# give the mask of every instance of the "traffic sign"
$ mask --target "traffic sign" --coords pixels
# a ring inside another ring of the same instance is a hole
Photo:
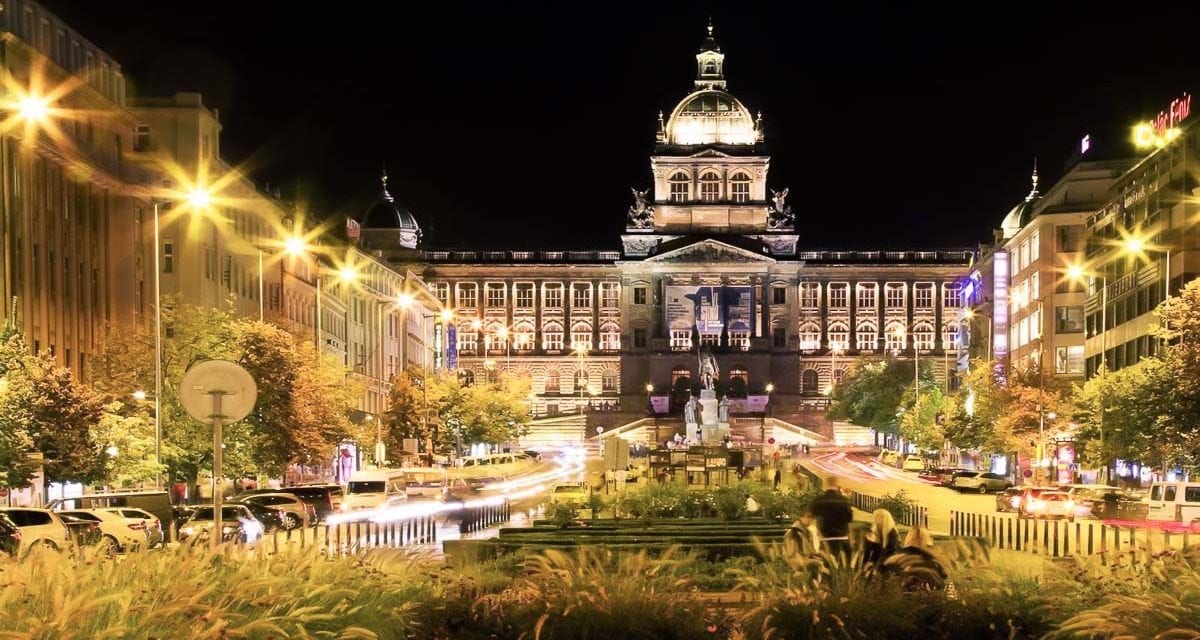
[[[769,437],[771,438],[768,438],[768,444],[775,444],[775,440],[773,437]]]

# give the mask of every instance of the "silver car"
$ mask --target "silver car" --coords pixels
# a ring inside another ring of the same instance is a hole
[[[236,503],[249,503],[276,510],[281,512],[280,521],[280,527],[285,530],[289,530],[308,526],[316,522],[315,509],[293,494],[280,492],[276,493],[258,493],[239,496],[229,502]]]
[[[1011,487],[1012,483],[1004,476],[988,472],[973,472],[956,476],[952,488],[961,491],[972,491],[984,494],[1004,491]]]

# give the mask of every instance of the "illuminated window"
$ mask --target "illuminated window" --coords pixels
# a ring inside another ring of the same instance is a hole
[[[672,389],[677,389],[690,386],[690,372],[686,367],[678,366],[673,368],[671,375],[671,381]]]
[[[906,336],[906,332],[903,324],[896,322],[891,322],[886,325],[885,332],[885,349],[889,352],[898,352],[905,350]]]
[[[747,174],[741,173],[736,173],[731,180],[731,200],[736,203],[744,203],[749,201],[750,197],[750,178]]]
[[[711,346],[715,347],[720,345],[720,334],[714,333],[703,333],[699,334],[700,346]]]
[[[856,348],[861,351],[868,350],[875,350],[877,347],[877,340],[878,336],[877,327],[874,322],[862,322],[857,325],[856,330]]]
[[[670,197],[670,202],[687,202],[690,198],[690,179],[686,173],[680,172],[671,176],[669,181]]]
[[[591,350],[593,345],[592,336],[592,326],[586,322],[577,322],[572,325],[571,334],[571,348],[574,350]]]
[[[934,339],[935,334],[933,326],[928,323],[919,323],[914,327],[913,336],[914,343],[916,348],[925,351],[933,349]]]
[[[620,331],[618,325],[614,323],[607,323],[601,326],[600,335],[600,350],[613,351],[620,349]]]
[[[705,202],[714,202],[720,199],[720,178],[718,174],[714,172],[704,172],[700,178],[700,199]]]
[[[957,323],[947,322],[943,324],[942,333],[943,349],[949,350],[959,348],[962,344],[962,340],[959,334],[959,327]]]
[[[431,287],[435,297],[442,306],[445,307],[449,305],[449,287],[448,283],[434,283]]]
[[[545,376],[545,381],[544,385],[546,393],[558,393],[560,389],[560,375],[558,369],[548,369]]]
[[[949,308],[957,308],[962,306],[962,289],[960,285],[952,283],[948,283],[944,285],[943,298],[943,306]]]
[[[745,351],[749,349],[749,332],[743,331],[728,331],[728,337],[729,347],[733,349]]]
[[[833,350],[845,350],[849,348],[849,329],[847,324],[841,321],[830,323],[828,330],[829,349]]]
[[[874,283],[861,283],[857,285],[857,308],[861,310],[868,310],[876,308],[877,302],[877,285]]]
[[[918,309],[932,309],[933,305],[933,283],[919,283],[914,286],[914,306]]]
[[[743,386],[748,385],[749,378],[748,371],[744,366],[735,366],[730,369],[729,375],[729,379],[731,383],[735,380],[740,380]]]
[[[505,306],[506,291],[504,283],[489,283],[484,286],[486,286],[486,299],[487,307],[492,308],[499,308]]]
[[[818,309],[820,296],[820,285],[817,283],[802,283],[800,286],[800,295],[801,307],[805,309]]]
[[[505,350],[507,347],[507,341],[508,333],[506,328],[501,323],[490,323],[484,336],[486,351],[499,350]]]
[[[577,392],[586,389],[588,386],[588,375],[587,370],[576,370],[574,377],[574,387]]]
[[[612,369],[605,369],[602,373],[602,390],[606,392],[615,392],[618,388],[618,376],[616,371]]]
[[[533,285],[526,283],[516,284],[514,299],[516,308],[523,309],[529,309],[533,307]]]
[[[458,299],[457,306],[460,308],[474,308],[477,303],[477,292],[475,283],[460,283],[458,286],[457,294]]]
[[[618,307],[619,287],[617,283],[604,283],[600,284],[601,303],[602,308],[606,308],[613,309]]]
[[[1084,373],[1084,348],[1081,344],[1076,346],[1056,347],[1055,360],[1055,374],[1080,374]]]
[[[848,308],[848,285],[845,283],[833,283],[828,286],[829,308],[834,309],[844,309]]]
[[[672,329],[670,332],[670,349],[678,351],[683,351],[691,349],[692,345],[691,336],[691,331],[687,329]]]
[[[905,307],[905,286],[901,283],[887,283],[885,289],[885,296],[886,308],[891,309],[900,309]]]
[[[542,333],[543,339],[543,349],[549,351],[562,351],[564,343],[564,335],[563,326],[556,322],[550,322],[544,325]]]
[[[819,391],[819,378],[817,370],[813,369],[806,369],[802,372],[801,389],[802,393],[815,393]]]
[[[457,336],[457,349],[460,353],[467,354],[474,354],[477,348],[477,341],[478,337],[476,333],[471,329],[469,324],[460,326]]]
[[[814,322],[806,322],[800,325],[799,330],[800,350],[814,350],[820,348],[820,327]]]
[[[533,323],[527,320],[516,322],[513,333],[513,348],[520,351],[528,351],[534,348],[535,333]]]
[[[1030,252],[1029,256],[1030,264],[1039,260],[1040,256],[1040,230],[1035,230],[1030,237]]]
[[[563,287],[561,283],[544,284],[543,298],[543,307],[550,309],[561,309],[563,305]]]
[[[591,306],[591,289],[590,284],[578,283],[572,285],[572,304],[573,308],[587,308]]]

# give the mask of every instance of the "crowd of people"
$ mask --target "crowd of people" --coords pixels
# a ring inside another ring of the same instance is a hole
[[[792,561],[804,562],[810,559],[830,560],[844,566],[858,566],[871,575],[897,578],[906,590],[938,590],[946,588],[948,576],[944,564],[933,550],[933,539],[928,530],[918,525],[911,526],[902,540],[893,515],[885,509],[874,510],[870,528],[857,545],[853,544],[849,529],[854,515],[849,500],[841,492],[836,478],[827,478],[825,482],[825,490],[788,529],[784,537],[784,556]]]

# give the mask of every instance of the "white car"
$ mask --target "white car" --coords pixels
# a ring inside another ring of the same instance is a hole
[[[124,517],[104,509],[88,510],[65,510],[57,512],[99,524],[101,539],[114,546],[118,552],[124,552],[146,548],[148,545],[144,521],[139,521],[132,526]]]
[[[67,527],[56,513],[47,509],[29,508],[1,508],[0,512],[4,513],[21,532],[21,549],[22,553],[36,546],[46,546],[57,550],[67,549],[72,543],[72,537]]]
[[[164,542],[164,534],[162,524],[158,517],[142,509],[129,507],[110,507],[98,509],[96,511],[104,511],[112,513],[124,519],[129,528],[135,530],[143,530],[146,534],[146,547],[153,547]]]
[[[914,455],[909,455],[904,460],[902,466],[902,470],[907,471],[921,471],[925,469],[926,465],[924,461],[921,457]]]
[[[1064,518],[1072,522],[1078,514],[1076,504],[1067,492],[1043,492],[1034,497],[1028,497],[1023,509],[1034,518]]]

